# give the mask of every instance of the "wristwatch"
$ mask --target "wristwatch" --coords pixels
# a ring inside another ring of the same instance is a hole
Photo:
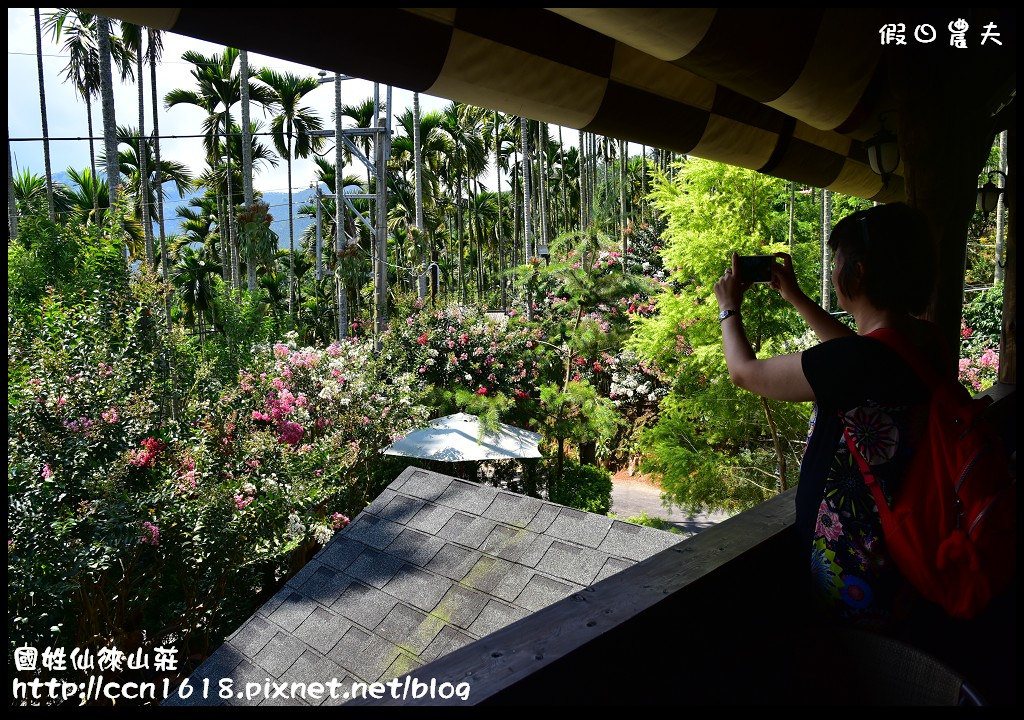
[[[739,316],[739,311],[734,309],[726,309],[728,310],[723,310],[719,313],[719,317],[720,323],[729,317],[735,315]]]

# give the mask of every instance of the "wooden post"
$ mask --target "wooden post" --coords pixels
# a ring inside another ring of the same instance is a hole
[[[1003,318],[1000,349],[999,382],[1016,384],[1016,212],[1010,211],[1004,248],[1005,266],[1003,270],[1004,293],[1003,298]],[[1015,168],[1016,164],[1016,129],[1012,125],[1007,132],[1007,175],[1005,200],[1011,209],[1015,208],[1016,192]]]

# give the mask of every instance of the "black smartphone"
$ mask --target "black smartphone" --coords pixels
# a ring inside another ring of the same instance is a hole
[[[774,256],[766,255],[758,255],[754,256],[738,256],[738,270],[740,278],[743,282],[749,283],[762,282],[771,282],[773,278],[773,266],[775,262]]]

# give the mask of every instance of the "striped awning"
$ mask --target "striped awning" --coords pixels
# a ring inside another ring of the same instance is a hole
[[[904,10],[871,9],[717,8],[347,8],[246,10],[196,7],[93,9],[121,19],[514,114],[745,167],[788,179],[878,201],[898,200],[904,193],[900,167],[886,190],[868,165],[864,142],[880,129],[880,115],[896,108],[887,80],[886,54],[901,48],[881,45],[880,29],[887,23],[903,22],[910,46],[915,25]],[[947,24],[955,13],[970,18],[974,46],[984,18],[980,11],[932,9],[931,24],[940,30],[940,42],[948,42]],[[1014,73],[1015,44],[990,50],[998,72]],[[1015,16],[992,11],[988,19],[1000,20],[1015,42]]]

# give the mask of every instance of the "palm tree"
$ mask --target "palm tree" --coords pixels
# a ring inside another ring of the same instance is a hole
[[[270,69],[263,69],[256,76],[272,91],[275,105],[279,107],[279,114],[271,121],[271,131],[276,150],[287,162],[289,209],[289,245],[291,256],[289,262],[289,312],[295,317],[297,309],[295,305],[296,290],[295,259],[292,174],[292,157],[305,158],[322,147],[322,138],[309,134],[322,128],[322,122],[309,107],[299,107],[302,97],[319,86],[318,79],[310,77],[303,78],[289,73],[279,73]]]
[[[65,189],[68,202],[67,219],[71,222],[87,225],[102,224],[111,205],[109,199],[109,189],[102,177],[93,176],[88,168],[79,171],[69,167],[65,172],[74,184]],[[125,218],[120,228],[122,232],[127,260],[137,260],[144,256],[145,245],[143,228],[139,222],[132,218]]]
[[[211,166],[219,166],[221,159],[226,157],[220,153],[228,146],[220,143],[219,139],[222,133],[229,133],[232,126],[231,109],[241,98],[240,79],[233,69],[240,52],[233,48],[225,48],[223,53],[206,56],[194,51],[186,51],[181,58],[194,66],[191,72],[197,83],[197,90],[174,89],[165,96],[166,108],[181,104],[195,105],[208,113],[204,122],[204,143]],[[227,220],[224,224],[228,242],[222,257],[228,261],[222,271],[240,286],[237,253],[231,251],[234,210],[232,173],[228,171],[225,175],[228,185],[227,199],[228,203]],[[248,88],[250,99],[267,109],[273,105],[274,97],[268,89],[250,82]]]
[[[12,219],[16,220],[18,216],[24,216],[48,214],[48,195],[46,179],[26,169],[15,175],[10,165],[10,153],[9,156],[9,209]],[[54,205],[55,216],[59,219],[66,218],[71,208],[68,190],[62,183],[54,183],[51,189]]]
[[[41,29],[39,9],[34,8],[37,51],[37,63],[42,132],[43,138],[45,174],[48,214],[51,221],[55,220],[53,196],[52,177],[50,158],[46,104],[41,43]]]
[[[146,257],[150,267],[154,265],[155,255],[152,240],[152,231],[151,218],[147,209],[156,206],[156,198],[157,176],[162,182],[173,182],[180,197],[192,186],[193,179],[187,167],[181,163],[174,161],[163,161],[158,165],[153,158],[154,152],[153,143],[143,140],[136,144],[136,139],[142,136],[134,128],[121,126],[117,133],[119,144],[128,148],[119,151],[118,163],[120,170],[126,181],[125,194],[131,198],[135,214],[149,230],[146,234]]]
[[[247,287],[250,292],[256,292],[258,288],[256,270],[258,264],[267,264],[271,261],[278,242],[278,235],[270,228],[273,220],[266,203],[261,200],[255,201],[238,213],[237,218],[239,233],[239,249],[241,256],[245,258],[247,275]]]
[[[213,306],[213,292],[211,276],[220,271],[215,263],[208,260],[205,252],[195,250],[190,247],[183,247],[173,272],[172,282],[176,289],[179,299],[186,310],[186,321],[195,327],[197,323],[201,343],[205,341],[205,315]]]
[[[119,170],[117,163],[116,123],[111,69],[112,57],[110,35],[111,21],[106,17],[97,15],[97,30],[100,71],[101,92],[106,160],[107,183],[111,202],[116,202],[118,198]]]

